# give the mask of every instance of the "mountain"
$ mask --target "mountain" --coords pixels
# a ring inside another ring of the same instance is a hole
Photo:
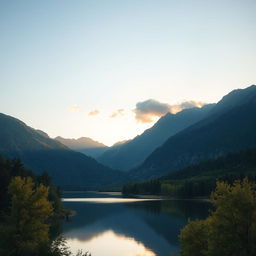
[[[220,157],[216,159],[207,160],[197,164],[189,166],[179,171],[173,172],[168,175],[161,177],[160,180],[164,181],[169,180],[173,180],[196,179],[204,177],[212,177],[215,183],[217,178],[219,179],[223,179],[223,177],[227,177],[230,175],[238,176],[247,175],[256,175],[256,149],[252,148],[244,151],[234,153],[230,153],[224,156]]]
[[[127,139],[129,140],[125,140],[119,141],[112,145],[112,147],[119,146],[120,146],[132,140]]]
[[[115,171],[98,163],[97,161],[78,152],[73,151],[64,145],[57,141],[48,137],[43,133],[28,126],[24,123],[17,119],[0,113],[0,155],[10,158],[17,157],[19,158],[24,162],[25,166],[33,170],[36,174],[47,171],[52,178],[55,184],[66,187],[71,186],[79,186],[89,188],[93,188],[117,183],[126,179],[125,175],[119,171]]]
[[[92,140],[92,139],[87,137],[83,137],[76,139],[69,139],[58,136],[54,139],[65,145],[72,150],[80,152],[88,156],[90,156],[94,158],[96,158],[100,155],[104,153],[108,148],[107,146],[97,141]]]
[[[167,113],[167,114],[159,119],[154,126],[144,132],[140,135],[131,140],[119,145],[115,145],[108,149],[104,154],[96,159],[103,164],[115,169],[118,169],[126,171],[135,167],[142,163],[146,158],[149,155],[158,147],[162,145],[169,137],[186,128],[204,118],[207,114],[213,107],[212,103],[201,108],[193,108],[184,110],[176,114]]]
[[[152,180],[127,184],[123,188],[123,194],[160,194],[175,197],[183,197],[187,198],[196,197],[210,197],[211,192],[215,190],[217,180],[227,182],[230,184],[237,180],[241,180],[245,177],[254,182],[256,178],[256,149],[255,148],[235,153],[230,153],[224,156],[199,163],[200,164],[191,165],[183,169],[173,172],[168,175]]]
[[[206,118],[193,125],[171,137],[160,147],[153,152],[144,162],[141,166],[131,172],[132,176],[137,179],[147,179],[160,176],[165,174],[205,160],[217,158],[231,152],[237,152],[251,148],[256,147],[256,86],[254,85],[245,89],[241,89],[233,91],[224,97],[215,105]]]

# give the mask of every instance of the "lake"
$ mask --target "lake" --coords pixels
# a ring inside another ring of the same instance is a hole
[[[203,201],[142,199],[130,198],[123,198],[120,193],[74,192],[65,192],[63,198],[64,206],[75,211],[76,215],[71,218],[71,222],[64,223],[63,228],[63,235],[67,240],[68,245],[74,253],[81,248],[84,252],[89,251],[94,256],[168,256],[179,251],[179,243],[178,236],[181,228],[185,226],[189,219],[201,219],[208,216],[209,208],[209,203]]]

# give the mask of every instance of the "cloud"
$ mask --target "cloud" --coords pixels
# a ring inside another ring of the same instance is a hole
[[[72,104],[74,105],[70,105],[68,109],[69,112],[77,112],[81,110],[80,106],[76,104]]]
[[[186,109],[197,107],[201,107],[206,104],[206,103],[198,101],[188,100],[190,101],[186,101],[182,102],[179,104],[170,105],[170,111],[168,111],[174,114],[183,110]]]
[[[187,101],[183,102],[180,104],[183,109],[197,107],[201,107],[205,105],[206,103],[203,102],[190,100],[191,101]]]
[[[101,112],[97,109],[91,111],[87,114],[90,116],[95,116],[99,114]]]
[[[206,104],[202,102],[192,101],[185,101],[179,104],[175,104],[171,105],[167,103],[162,103],[158,101],[153,99],[152,99],[147,100],[142,102],[138,102],[134,111],[136,120],[139,122],[147,123],[152,122],[154,117],[160,117],[164,115],[169,112],[173,113],[174,114],[184,109],[186,109],[196,107],[200,107]]]
[[[110,115],[111,118],[115,118],[121,116],[125,115],[124,114],[124,109],[119,109],[117,110]]]
[[[153,99],[150,99],[142,102],[138,102],[136,105],[136,109],[134,110],[135,114],[135,117],[138,122],[142,122],[145,123],[154,121],[151,119],[155,116],[161,116],[169,112],[169,104],[165,103],[161,103]]]

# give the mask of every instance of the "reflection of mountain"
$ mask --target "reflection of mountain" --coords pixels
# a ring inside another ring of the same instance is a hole
[[[78,213],[73,219],[72,224],[66,224],[64,228],[66,238],[76,238],[83,241],[88,241],[106,231],[111,230],[116,234],[124,236],[129,238],[133,238],[144,245],[145,247],[150,249],[160,256],[169,254],[178,251],[178,239],[177,237],[181,228],[185,225],[187,216],[185,218],[180,214],[174,215],[168,213],[173,212],[182,213],[182,204],[177,204],[173,202],[166,201],[162,202],[158,201],[150,202],[141,202],[125,204],[99,204],[77,203],[65,203],[65,206],[74,210]],[[166,212],[162,212],[163,206]],[[193,207],[193,203],[189,208]]]

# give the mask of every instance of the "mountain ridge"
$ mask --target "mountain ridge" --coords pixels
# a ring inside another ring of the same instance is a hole
[[[55,140],[60,142],[66,146],[73,150],[84,154],[91,157],[96,158],[100,155],[104,153],[108,148],[109,147],[103,144],[88,137],[81,137],[77,139],[69,139],[59,136],[55,138]]]
[[[256,128],[256,86],[251,86],[245,89],[236,90],[223,97],[215,106],[208,117],[191,126],[171,137],[160,147],[153,152],[139,167],[131,172],[131,176],[134,175],[137,179],[158,177],[172,171],[177,170],[198,162],[214,158],[230,153],[251,148],[256,146],[256,136],[254,131]],[[239,95],[242,91],[243,98],[236,105],[232,103],[230,108],[230,100],[236,101],[240,99]]]
[[[46,137],[34,129],[28,126],[23,122],[13,117],[0,113],[0,154],[8,158],[19,158],[24,162],[25,166],[31,169],[38,174],[47,171],[57,185],[66,186],[73,186],[75,185],[90,188],[96,188],[102,186],[113,184],[126,180],[127,178],[123,173],[104,166],[92,158],[88,157],[81,153],[73,151],[64,145],[57,141]]]
[[[157,147],[161,146],[169,137],[204,118],[213,106],[212,103],[201,108],[193,108],[184,110],[176,114],[168,113],[164,116],[159,119],[152,127],[146,130],[140,135],[137,136],[133,139],[123,144],[116,146],[110,148],[102,155],[97,158],[98,161],[112,168],[127,171],[135,167],[143,162],[149,154],[153,152]]]

